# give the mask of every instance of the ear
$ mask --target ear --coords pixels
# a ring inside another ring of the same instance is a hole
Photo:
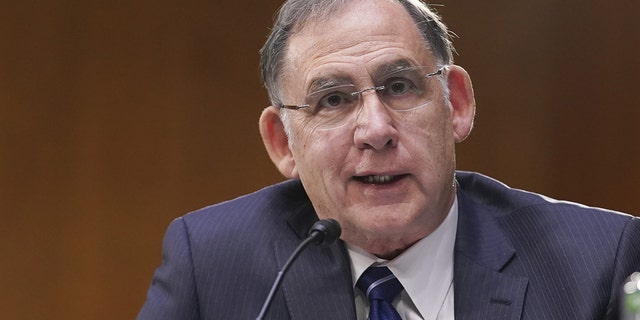
[[[273,106],[269,106],[263,110],[259,120],[259,128],[262,139],[266,149],[271,159],[281,173],[288,178],[298,178],[298,175],[293,155],[289,147],[289,141],[284,129],[284,125],[281,118],[279,109]]]
[[[456,65],[448,66],[447,74],[448,74],[447,80],[450,94],[450,100],[452,107],[452,121],[454,133],[455,142],[461,142],[467,138],[471,131],[475,114],[475,102],[472,85],[469,74],[461,67]]]

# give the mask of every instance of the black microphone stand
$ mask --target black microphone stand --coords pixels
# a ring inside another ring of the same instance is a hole
[[[285,275],[292,263],[296,260],[300,253],[312,243],[319,245],[327,245],[332,243],[339,238],[341,229],[337,221],[330,219],[320,220],[313,225],[306,239],[299,245],[286,262],[278,274],[272,286],[268,296],[264,303],[260,312],[256,320],[262,320],[267,312],[276,293]]]

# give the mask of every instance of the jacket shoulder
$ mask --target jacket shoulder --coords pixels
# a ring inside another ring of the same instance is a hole
[[[466,200],[477,206],[484,206],[491,209],[499,216],[516,213],[523,211],[533,211],[542,214],[548,213],[569,215],[576,214],[598,215],[625,223],[633,217],[629,214],[601,208],[593,207],[571,201],[559,200],[540,194],[510,187],[502,182],[481,174],[473,172],[458,171],[456,174],[456,179],[460,192]]]
[[[487,266],[497,266],[488,262],[499,260],[505,263],[496,268],[502,275],[527,280],[526,304],[521,312],[528,318],[539,319],[555,319],[566,318],[570,315],[579,319],[596,318],[616,319],[619,302],[619,288],[624,278],[640,267],[640,253],[637,249],[637,244],[640,240],[640,219],[618,212],[550,198],[542,195],[512,188],[494,179],[473,172],[456,172],[458,191],[459,221],[456,245],[459,261],[472,261],[476,264],[468,264],[456,274],[465,275],[470,270],[486,270]],[[571,299],[571,292],[580,292],[580,300]],[[471,288],[478,286],[476,280]]]
[[[259,226],[268,227],[268,223],[277,223],[286,220],[295,208],[308,205],[309,200],[299,180],[288,180],[264,188],[249,194],[244,195],[231,200],[208,206],[188,213],[180,218],[184,220],[187,226],[193,233],[201,229],[209,230],[222,227],[240,230],[246,228],[255,228]]]

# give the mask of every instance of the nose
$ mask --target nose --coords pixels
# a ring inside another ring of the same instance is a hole
[[[392,148],[396,146],[398,141],[398,133],[394,123],[394,119],[390,113],[393,111],[386,107],[380,99],[378,95],[374,91],[367,94],[363,94],[361,97],[362,104],[356,116],[355,124],[354,141],[355,145],[360,149],[365,149],[382,150],[386,148]]]

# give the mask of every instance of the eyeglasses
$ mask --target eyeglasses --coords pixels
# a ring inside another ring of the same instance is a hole
[[[295,110],[303,110],[309,118],[309,123],[323,129],[330,129],[342,126],[350,122],[351,115],[356,114],[355,110],[359,110],[363,102],[363,94],[371,91],[376,93],[382,103],[392,110],[401,111],[407,111],[426,106],[433,101],[435,94],[433,82],[437,80],[435,76],[444,74],[445,66],[434,72],[429,72],[427,67],[420,66],[401,69],[385,75],[373,83],[380,83],[373,87],[358,90],[355,85],[351,84],[334,86],[313,92],[305,98],[305,104],[299,105],[280,105],[280,108]]]

